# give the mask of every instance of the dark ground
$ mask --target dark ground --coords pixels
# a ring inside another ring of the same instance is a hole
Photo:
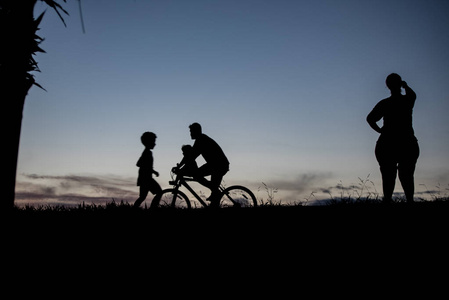
[[[183,210],[161,209],[157,210],[141,209],[135,210],[130,206],[118,205],[104,209],[93,209],[51,210],[46,209],[36,210],[17,209],[3,216],[3,220],[12,231],[27,233],[38,232],[60,232],[61,237],[70,234],[108,236],[132,235],[154,237],[174,236],[178,238],[204,235],[213,238],[218,236],[251,237],[264,236],[272,238],[282,235],[300,236],[304,237],[318,235],[354,236],[374,234],[394,235],[415,235],[445,232],[449,224],[449,201],[435,201],[431,202],[418,202],[413,204],[399,203],[388,205],[377,203],[331,205],[321,206],[263,206],[255,208],[223,208],[216,210],[202,209]]]
[[[354,295],[358,298],[414,295],[424,290],[427,299],[430,293],[445,291],[449,252],[447,242],[449,223],[449,201],[427,203],[380,205],[300,206],[269,206],[256,208],[207,210],[133,210],[129,207],[118,207],[106,210],[66,211],[29,211],[17,210],[2,216],[2,249],[7,267],[2,270],[17,282],[29,284],[39,282],[39,287],[49,287],[50,292],[58,283],[65,291],[90,290],[91,286],[110,295],[117,296],[115,291],[124,289],[124,281],[139,286],[149,295],[160,289],[167,295],[174,293],[184,296],[207,292],[206,297],[245,295],[250,297],[270,295],[276,299],[302,295],[313,285],[312,295],[330,297]]]

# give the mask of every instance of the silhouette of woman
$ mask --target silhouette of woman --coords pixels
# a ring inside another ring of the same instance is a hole
[[[383,201],[387,203],[391,202],[395,184],[397,172],[408,203],[414,202],[414,175],[416,163],[418,159],[420,151],[417,139],[415,136],[412,121],[413,108],[416,98],[416,94],[398,74],[392,73],[386,77],[386,84],[391,92],[391,96],[378,102],[377,104],[367,116],[367,121],[371,128],[380,134],[375,147],[375,155],[380,167],[382,178],[383,194],[384,196]],[[383,126],[379,127],[376,123],[383,118]],[[401,92],[402,87],[405,91],[405,96]]]

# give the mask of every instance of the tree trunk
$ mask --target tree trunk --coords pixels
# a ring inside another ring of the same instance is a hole
[[[34,81],[33,77],[29,72],[38,69],[32,57],[35,50],[34,46],[36,30],[33,17],[34,7],[37,0],[2,0],[0,10],[1,16],[0,28],[2,43],[0,54],[0,99],[2,107],[2,125],[3,132],[2,139],[2,150],[3,170],[5,177],[1,182],[2,197],[0,199],[0,208],[1,211],[14,208],[16,178],[22,119],[23,110],[26,96]]]
[[[3,127],[4,129],[3,147],[2,152],[3,159],[6,165],[4,170],[6,177],[2,182],[2,185],[6,185],[1,189],[5,192],[5,198],[0,203],[2,208],[14,208],[16,175],[21,131],[22,117],[26,94],[31,86],[29,83],[10,82],[8,86],[0,93],[0,97],[3,99],[7,99],[4,105],[4,119],[2,123],[7,122]]]

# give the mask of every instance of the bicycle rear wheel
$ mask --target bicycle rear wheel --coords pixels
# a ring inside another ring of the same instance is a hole
[[[161,192],[161,198],[158,206],[161,207],[181,208],[185,208],[190,209],[191,205],[190,201],[186,195],[182,192],[181,191],[170,188],[171,189],[166,189]]]
[[[223,193],[222,197],[220,201],[220,207],[228,207],[232,206],[239,207],[257,207],[257,201],[255,196],[251,190],[246,187],[238,185],[234,185],[226,188]]]

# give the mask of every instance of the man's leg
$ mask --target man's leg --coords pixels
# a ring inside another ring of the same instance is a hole
[[[208,180],[204,177],[212,174],[212,171],[209,165],[206,163],[197,169],[193,172],[192,173],[193,178],[201,184],[206,187],[210,189],[212,189],[211,185],[211,181]]]
[[[210,181],[205,178],[204,176],[208,176],[209,175],[205,175],[203,176],[194,176],[194,178],[197,182],[206,187],[210,189],[211,189],[211,185]]]
[[[219,189],[219,187],[222,181],[224,176],[227,172],[228,171],[224,171],[220,170],[211,174],[211,179],[210,183],[211,187],[211,196],[210,194],[211,207],[213,207],[218,208],[220,203],[220,197],[221,193]]]

